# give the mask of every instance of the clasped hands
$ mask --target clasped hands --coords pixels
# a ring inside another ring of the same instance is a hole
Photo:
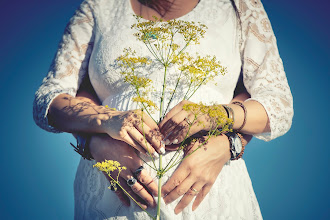
[[[193,116],[183,109],[183,105],[191,102],[186,101],[182,101],[171,110],[158,125],[146,114],[140,111],[129,111],[111,116],[104,125],[108,135],[96,135],[92,137],[90,144],[90,149],[92,154],[96,161],[111,160],[115,160],[127,167],[127,170],[121,171],[119,180],[121,184],[130,195],[144,208],[148,206],[155,207],[156,203],[151,195],[158,196],[157,186],[152,177],[144,169],[137,177],[138,181],[130,188],[125,181],[132,177],[135,170],[139,168],[143,163],[137,155],[135,151],[137,151],[157,157],[158,153],[164,153],[164,141],[166,144],[166,150],[173,150],[177,148],[179,143],[183,141],[186,135],[190,136],[202,130],[208,128],[195,121],[188,130],[189,123],[194,120]],[[174,211],[177,215],[195,198],[192,209],[196,209],[208,193],[225,163],[230,159],[229,142],[226,136],[222,135],[217,137],[212,137],[199,149],[192,154],[190,153],[199,147],[204,140],[202,138],[191,144],[186,147],[185,154],[190,154],[179,166],[168,181],[163,185],[161,193],[166,204],[170,203],[182,196]],[[128,198],[121,190],[117,190],[116,193],[120,200],[126,205],[131,204]],[[198,120],[208,121],[206,117],[199,117]]]

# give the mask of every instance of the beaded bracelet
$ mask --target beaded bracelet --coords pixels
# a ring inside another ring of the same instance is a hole
[[[246,144],[246,143],[243,142],[243,138],[242,134],[238,133],[236,133],[240,140],[242,144],[242,148],[241,153],[234,159],[237,160],[239,159],[243,156]]]
[[[236,131],[238,132],[244,127],[246,123],[247,113],[246,107],[243,105],[243,103],[236,101],[231,103],[239,106],[243,109],[244,113],[244,119],[242,124]]]

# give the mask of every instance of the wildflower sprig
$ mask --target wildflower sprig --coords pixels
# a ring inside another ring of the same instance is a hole
[[[146,20],[139,16],[135,16],[137,22],[130,27],[136,31],[134,34],[137,40],[143,43],[149,51],[152,58],[137,55],[137,52],[129,48],[125,48],[122,55],[117,58],[116,61],[121,70],[125,82],[131,85],[135,92],[135,96],[132,100],[140,105],[143,113],[144,109],[155,122],[160,122],[164,117],[168,111],[169,107],[178,91],[179,87],[183,89],[183,100],[189,100],[201,86],[213,81],[220,81],[215,77],[224,75],[228,70],[219,62],[215,56],[202,56],[198,54],[193,55],[186,52],[187,47],[198,44],[205,35],[207,27],[203,24],[188,21],[176,20],[164,21],[156,17],[151,20]],[[214,104],[209,106],[191,103],[183,105],[183,110],[194,116],[193,120],[188,122],[187,133],[173,156],[166,165],[162,165],[162,155],[159,155],[159,163],[157,168],[154,159],[149,152],[153,165],[148,165],[156,171],[158,180],[158,190],[161,191],[161,184],[163,175],[197,150],[206,145],[209,139],[213,136],[219,135],[229,130],[229,126],[232,122],[227,116],[225,111],[221,105]],[[150,94],[156,95],[156,90],[153,86],[153,81],[147,77],[152,67],[156,67],[164,70],[163,75],[163,82],[159,98],[159,106],[150,99]],[[205,126],[201,118],[206,119],[208,124],[207,131],[203,139],[197,139],[188,135],[192,125]],[[120,164],[106,162],[111,165],[104,163],[96,166],[102,171],[106,170],[109,174],[115,170],[121,171]],[[158,196],[157,216],[153,217],[148,213],[153,219],[160,219],[160,210],[161,192]],[[168,72],[169,68],[176,69],[178,74],[174,77],[169,77]],[[187,150],[187,146],[198,143],[198,147],[191,151]],[[159,111],[159,116],[158,120],[154,119],[152,115],[155,111]],[[174,82],[174,88],[170,88],[168,84],[169,78]],[[112,178],[112,183],[120,186],[117,175],[117,179]],[[183,158],[181,155],[182,150],[190,151]],[[147,142],[144,131],[143,133],[144,138]],[[164,96],[169,93],[169,97]],[[165,109],[165,99],[167,101]]]
[[[132,25],[131,28],[137,31],[134,35],[137,39],[145,44],[153,56],[161,63],[165,66],[169,66],[171,62],[172,63],[176,56],[180,55],[186,48],[189,44],[199,44],[200,39],[204,37],[207,28],[204,24],[192,22],[187,21],[177,20],[176,19],[164,22],[163,20],[153,16],[154,20],[148,20],[142,21],[142,17],[136,15],[137,23]],[[174,39],[179,34],[184,41],[182,45],[174,43]]]

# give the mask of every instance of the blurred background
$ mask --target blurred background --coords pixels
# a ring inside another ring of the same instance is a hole
[[[80,158],[72,149],[68,142],[75,142],[70,134],[54,134],[45,132],[35,125],[32,115],[32,105],[34,94],[47,72],[66,24],[82,0],[62,0],[50,1],[32,0],[28,1],[18,0],[0,0],[1,33],[0,68],[1,113],[0,126],[1,133],[0,186],[0,219],[73,219],[73,184],[76,168]],[[262,0],[269,17],[278,41],[278,45],[294,98],[295,114],[291,130],[284,136],[268,143],[255,139],[248,145],[244,156],[260,206],[264,219],[284,220],[288,219],[330,219],[330,158],[328,150],[330,141],[328,131],[330,124],[329,116],[330,50],[330,18],[326,1],[287,0]]]

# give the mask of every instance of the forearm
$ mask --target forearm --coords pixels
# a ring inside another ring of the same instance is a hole
[[[249,98],[250,98],[250,95],[245,91],[243,92],[242,92],[234,97],[230,103],[230,104],[236,101],[243,102]],[[243,137],[242,142],[245,145],[247,145],[251,140],[253,136],[249,134],[247,134],[240,132]]]
[[[241,130],[242,133],[249,134],[258,134],[268,132],[270,132],[269,119],[267,114],[264,108],[259,102],[255,101],[247,101],[243,103],[246,109],[246,116],[245,115],[243,108],[238,105],[234,104],[229,104],[228,106],[233,109],[234,113],[234,120],[233,129],[236,130],[238,129],[242,126],[244,119],[245,116],[246,118],[246,122],[242,129]]]
[[[102,121],[106,120],[109,116],[109,109],[103,106],[97,105],[92,99],[85,97],[73,97],[67,94],[61,94],[54,99],[50,106],[48,113],[48,119],[50,124],[56,128],[63,131],[72,133],[75,132],[103,133],[105,132],[102,126]]]

